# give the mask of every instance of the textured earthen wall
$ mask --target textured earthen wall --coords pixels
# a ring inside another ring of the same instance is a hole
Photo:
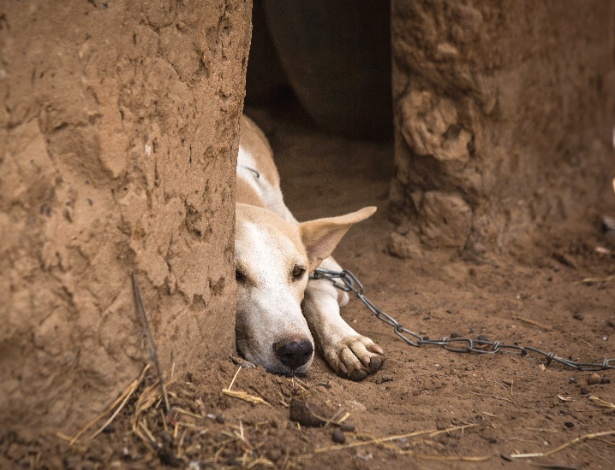
[[[613,72],[613,1],[501,1],[392,0],[393,79],[396,134],[396,174],[391,193],[393,214],[400,227],[391,237],[391,251],[401,256],[419,256],[425,247],[479,255],[488,250],[506,250],[544,221],[558,221],[607,197],[613,155],[611,151]]]
[[[175,1],[87,1],[51,2],[32,0],[0,3],[0,322],[0,421],[4,425],[51,426],[69,430],[87,421],[131,382],[150,358],[135,311],[129,274],[136,271],[148,312],[163,368],[181,371],[203,365],[213,355],[228,354],[234,346],[234,290],[233,259],[234,171],[250,34],[251,1],[239,0]]]

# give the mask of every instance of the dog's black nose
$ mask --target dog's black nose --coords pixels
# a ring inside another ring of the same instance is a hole
[[[292,369],[296,369],[302,366],[308,362],[312,356],[313,352],[313,347],[310,341],[304,339],[300,340],[292,339],[285,339],[274,344],[274,350],[281,363]]]

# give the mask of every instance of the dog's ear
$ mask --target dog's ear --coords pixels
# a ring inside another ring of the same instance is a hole
[[[330,256],[337,245],[352,225],[366,219],[375,213],[378,208],[371,206],[364,208],[352,213],[337,217],[318,219],[302,223],[299,226],[301,238],[306,249],[309,262],[309,273],[318,267],[322,260]]]

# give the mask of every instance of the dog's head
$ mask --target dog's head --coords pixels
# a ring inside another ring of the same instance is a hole
[[[328,257],[351,226],[371,216],[377,208],[369,207],[343,216],[309,221],[297,225],[287,221],[267,210],[246,204],[237,204],[237,217],[235,247],[235,258],[237,289],[237,312],[236,325],[238,350],[245,358],[264,367],[271,372],[286,374],[301,374],[307,371],[312,362],[314,353],[314,341],[301,310],[301,306],[309,275],[324,259]]]

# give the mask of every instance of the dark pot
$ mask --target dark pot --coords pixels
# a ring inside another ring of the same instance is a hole
[[[350,137],[384,140],[392,138],[391,70],[390,47],[390,1],[384,0],[264,0],[267,24],[290,86],[313,119],[325,129]]]

